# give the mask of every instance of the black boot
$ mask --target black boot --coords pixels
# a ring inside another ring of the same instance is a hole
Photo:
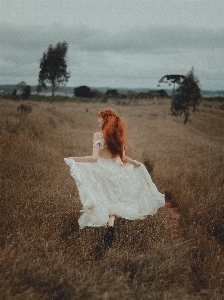
[[[104,236],[104,245],[108,248],[110,248],[111,247],[113,243],[113,239],[115,230],[115,228],[111,226],[110,225],[107,229],[107,231]]]

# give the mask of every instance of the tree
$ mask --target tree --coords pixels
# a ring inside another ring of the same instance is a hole
[[[24,81],[19,82],[16,86],[17,90],[17,93],[18,91],[21,95],[22,94],[26,85],[26,82]]]
[[[183,75],[166,75],[162,77],[159,81],[159,83],[168,83],[169,85],[173,84],[173,96],[174,98],[175,90],[175,85],[176,83],[179,84],[184,80],[185,76]],[[157,85],[160,86],[160,84]]]
[[[31,89],[30,85],[26,85],[24,88],[22,95],[23,100],[24,99],[28,99],[31,93]]]
[[[98,90],[97,89],[93,89],[95,90],[92,90],[92,97],[95,98],[99,98],[97,99],[101,98],[101,100],[104,96],[104,94]]]
[[[45,51],[42,58],[40,61],[40,69],[38,82],[39,82],[37,90],[41,91],[42,87],[46,89],[46,83],[50,84],[52,88],[52,97],[54,97],[54,94],[57,87],[61,84],[68,81],[70,74],[67,70],[66,56],[68,48],[68,44],[64,41],[65,42],[60,42],[54,47],[50,44],[46,53]]]
[[[93,97],[93,93],[89,87],[87,86],[80,86],[74,89],[74,93],[76,97],[82,97],[86,98]]]
[[[119,96],[119,94],[117,90],[118,89],[107,89],[106,93],[105,94],[106,96],[111,98],[115,98]]]
[[[107,89],[107,90],[104,96],[103,102],[107,102],[107,99],[110,98],[117,98],[119,95],[118,91],[116,90],[118,89]]]
[[[177,94],[174,98],[171,104],[171,111],[172,111],[174,115],[176,115],[184,113],[185,117],[184,124],[186,124],[188,120],[190,113],[190,107],[193,107],[193,111],[195,111],[197,106],[200,104],[201,92],[199,85],[200,84],[198,79],[194,74],[194,69],[192,68],[190,72],[187,74],[177,90]]]
[[[19,94],[20,95],[22,99],[28,99],[31,93],[31,89],[30,85],[27,85],[25,81],[22,81],[16,85],[16,88],[18,89],[14,89],[13,95],[16,96],[16,94]]]

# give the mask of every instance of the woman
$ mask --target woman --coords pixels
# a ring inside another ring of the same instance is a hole
[[[143,164],[126,156],[125,149],[127,142],[125,135],[125,125],[122,119],[111,109],[105,109],[98,112],[99,119],[98,120],[101,131],[94,133],[93,140],[93,151],[92,156],[64,158],[65,162],[69,165],[71,174],[77,184],[81,201],[83,205],[83,213],[79,219],[79,224],[81,228],[88,226],[103,226],[108,225],[107,231],[104,237],[104,241],[107,246],[111,247],[114,234],[114,226],[115,216],[125,218],[130,220],[139,219],[143,219],[148,215],[155,214],[159,208],[165,204],[164,195],[159,193],[150,176]]]

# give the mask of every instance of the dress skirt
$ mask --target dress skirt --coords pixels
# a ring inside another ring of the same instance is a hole
[[[64,158],[65,163],[69,166],[71,175],[75,181],[78,188],[81,202],[83,206],[82,214],[78,221],[81,228],[88,226],[106,226],[109,219],[109,215],[115,215],[130,220],[143,219],[148,215],[154,215],[160,207],[164,206],[165,202],[164,194],[160,193],[153,182],[149,173],[143,164],[136,168],[131,164],[124,164],[119,157],[112,159],[106,159],[99,157],[97,162],[76,162],[70,158]]]

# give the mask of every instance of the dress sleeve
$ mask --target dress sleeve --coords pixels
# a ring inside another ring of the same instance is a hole
[[[100,141],[100,139],[96,141],[93,141],[93,148],[98,144],[100,144],[101,139]]]
[[[93,139],[93,149],[98,143],[99,145],[101,141],[101,137],[99,133],[97,131],[95,134],[94,132]]]

